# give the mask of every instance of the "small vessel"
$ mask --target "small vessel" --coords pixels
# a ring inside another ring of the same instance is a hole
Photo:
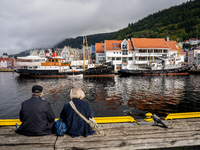
[[[46,62],[41,62],[37,63],[36,64],[34,60],[30,61],[28,65],[26,64],[20,64],[16,72],[20,74],[20,76],[31,77],[49,78],[65,78],[67,76],[67,72],[69,69],[70,63],[68,62],[64,62],[62,59],[62,57],[48,57],[50,58],[45,58]],[[28,59],[29,58],[25,59],[28,60]]]
[[[84,71],[83,72],[83,77],[87,78],[90,77],[113,77],[115,76],[114,71],[114,64],[113,66],[112,62],[106,62],[108,63],[98,64],[92,64],[93,67],[90,67]]]
[[[168,57],[165,55],[161,56],[163,57],[157,57],[161,60],[155,62],[151,62],[150,65],[151,66],[144,67],[137,69],[122,69],[118,71],[119,75],[127,76],[134,75],[188,75],[191,67],[190,65],[182,65],[181,59],[177,57]]]

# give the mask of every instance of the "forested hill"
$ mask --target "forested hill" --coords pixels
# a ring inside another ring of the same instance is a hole
[[[153,14],[149,15],[141,20],[135,23],[129,23],[127,27],[115,33],[108,38],[109,40],[114,39],[121,40],[131,38],[165,38],[169,36],[171,40],[176,40],[178,39],[180,41],[187,40],[190,38],[196,38],[197,36],[197,27],[200,31],[200,0],[195,0],[191,1],[191,0],[178,6],[171,7],[171,8],[163,10]]]
[[[56,45],[55,47],[59,48],[63,48],[65,46],[69,46],[73,48],[82,48],[81,46],[83,43],[83,36],[78,36],[80,37],[72,38],[68,38],[61,42]],[[91,45],[95,45],[95,43],[105,42],[103,41],[108,38],[111,35],[115,33],[113,32],[111,33],[104,33],[100,34],[88,35],[87,37],[87,41],[89,46]]]

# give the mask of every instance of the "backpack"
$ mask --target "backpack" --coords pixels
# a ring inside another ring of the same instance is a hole
[[[59,119],[56,123],[55,127],[55,131],[58,136],[64,136],[65,132],[67,131],[67,127],[65,123],[62,119]]]

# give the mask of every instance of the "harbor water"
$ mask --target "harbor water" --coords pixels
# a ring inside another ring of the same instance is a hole
[[[23,101],[31,97],[31,89],[34,84],[42,85],[44,89],[44,94],[42,98],[50,102],[57,118],[58,117],[65,103],[70,101],[70,96],[69,98],[70,89],[74,86],[79,86],[85,93],[86,97],[84,98],[90,105],[95,113],[95,117],[113,116],[132,115],[136,118],[144,118],[147,112],[155,113],[162,117],[166,117],[168,113],[187,112],[195,112],[200,111],[200,75],[176,76],[139,76],[121,77],[117,75],[113,78],[56,78],[52,79],[32,78],[22,78],[16,73],[4,72],[0,72],[0,119],[14,119],[19,118],[19,112]]]

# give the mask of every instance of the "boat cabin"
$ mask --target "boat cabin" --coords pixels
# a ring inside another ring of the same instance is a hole
[[[41,63],[41,66],[70,66],[70,62],[63,62],[62,58],[60,57],[53,57],[49,58],[45,61],[47,62]]]

